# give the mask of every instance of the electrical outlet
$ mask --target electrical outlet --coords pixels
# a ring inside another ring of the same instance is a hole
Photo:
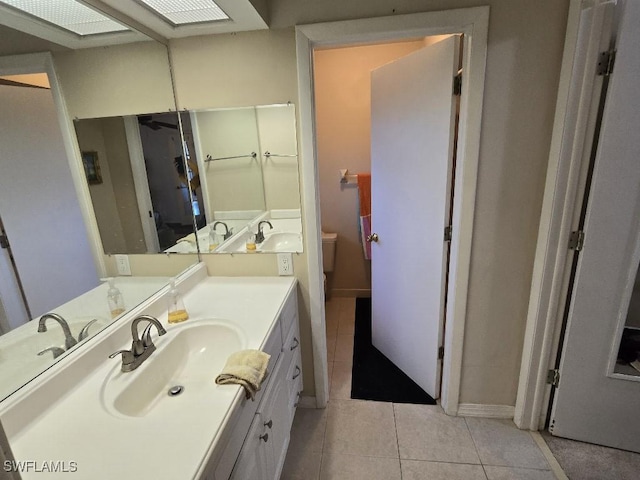
[[[293,275],[293,271],[292,254],[290,253],[277,253],[278,271],[279,275],[284,276],[289,276]]]
[[[129,276],[131,275],[131,270],[128,255],[116,254],[118,255],[114,255],[115,258],[118,275]]]

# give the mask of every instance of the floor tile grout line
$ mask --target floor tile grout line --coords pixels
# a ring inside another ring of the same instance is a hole
[[[473,444],[481,466],[486,479],[488,479],[488,475],[485,468],[483,461],[480,455],[476,441],[472,433],[467,420],[467,417],[461,417],[463,418]]]
[[[396,437],[396,444],[398,456],[398,463],[400,470],[400,480],[402,480],[402,464],[400,456],[399,447],[399,439],[397,423],[396,410],[396,404],[392,402],[391,403],[394,420],[394,425]]]
[[[324,426],[322,442],[322,446],[320,454],[320,466],[317,473],[317,480],[320,480],[321,476],[323,463],[325,455],[326,441],[326,437],[328,425],[329,418],[329,404],[331,400],[330,399],[325,407],[326,411]]]
[[[462,462],[458,461],[446,460],[434,460],[414,458],[402,458],[401,456],[401,460],[412,461],[416,462],[437,463],[448,464],[461,465],[478,466],[482,466],[482,464],[478,463]]]

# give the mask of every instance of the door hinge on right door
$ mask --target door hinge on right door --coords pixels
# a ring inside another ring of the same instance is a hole
[[[446,226],[444,230],[444,241],[446,242],[450,242],[452,239],[452,226]]]
[[[583,250],[585,235],[583,230],[579,230],[577,231],[573,231],[570,236],[569,243],[569,248],[578,252]]]
[[[611,50],[600,52],[599,56],[598,61],[596,72],[598,76],[606,76],[612,73],[615,61],[616,50],[612,49]]]
[[[558,369],[550,369],[552,370],[548,370],[547,379],[546,383],[551,385],[554,387],[558,387],[560,378],[559,371]]]
[[[462,87],[462,75],[463,74],[459,73],[454,77],[453,82],[453,95],[455,96],[459,96],[461,95]]]

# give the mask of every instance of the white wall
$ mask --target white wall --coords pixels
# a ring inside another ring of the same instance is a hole
[[[99,282],[84,223],[76,195],[52,97],[49,90],[18,87],[0,86],[0,103],[6,113],[0,116],[0,157],[4,174],[0,175],[0,215],[11,243],[13,253],[29,305],[33,316],[41,315],[96,286]]]
[[[69,113],[72,118],[95,118],[170,111],[175,109],[166,46],[150,41],[131,44],[54,53],[54,61]]]

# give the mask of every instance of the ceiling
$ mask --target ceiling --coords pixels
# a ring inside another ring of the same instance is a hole
[[[136,42],[150,38],[166,44],[172,39],[198,35],[205,35],[264,29],[268,28],[268,15],[267,0],[216,0],[216,2],[231,19],[222,21],[176,26],[167,23],[135,0],[76,0],[132,28],[123,32],[84,36],[80,36],[0,4],[0,56],[94,47]]]

